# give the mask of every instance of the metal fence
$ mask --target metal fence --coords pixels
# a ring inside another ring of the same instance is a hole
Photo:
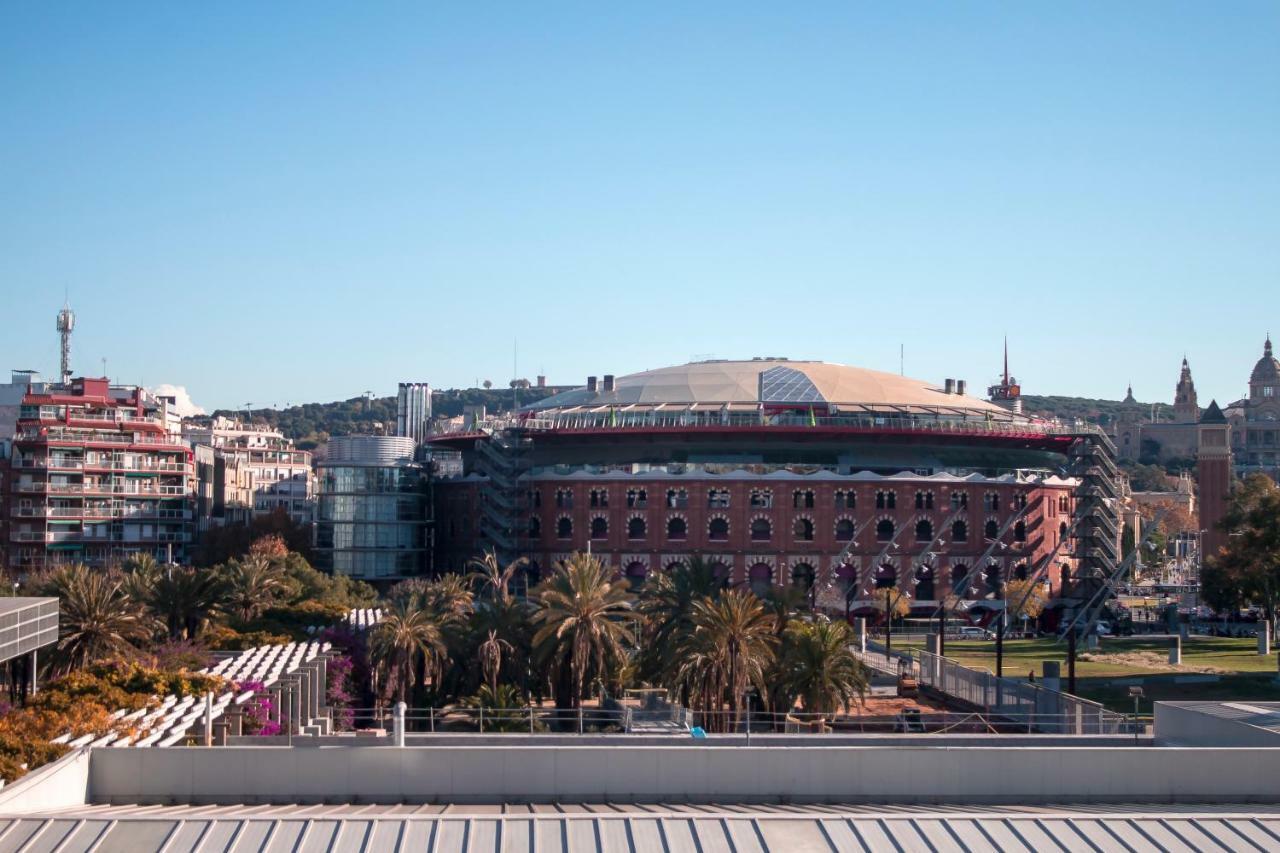
[[[936,735],[991,734],[1025,735],[1072,731],[1082,719],[1080,734],[1112,734],[1132,732],[1130,719],[1110,714],[1108,727],[1098,728],[1095,718],[1071,709],[1064,713],[1008,707],[997,711],[938,711],[912,708],[896,714],[876,715],[849,713],[853,708],[826,714],[798,712],[739,711],[696,711],[673,705],[666,716],[645,720],[645,713],[633,707],[564,709],[528,707],[502,709],[449,707],[407,709],[404,716],[406,735],[593,735],[649,736],[743,738],[749,745],[755,737],[775,735],[825,736],[907,734]],[[397,725],[394,709],[357,709],[354,728],[357,733],[390,737]]]
[[[987,715],[1020,720],[1031,730],[1046,733],[1079,734],[1115,734],[1130,731],[1130,718],[1104,708],[1101,704],[1026,681],[997,677],[988,671],[969,668],[956,661],[920,650],[916,667],[920,685],[930,687],[946,695],[982,709]]]

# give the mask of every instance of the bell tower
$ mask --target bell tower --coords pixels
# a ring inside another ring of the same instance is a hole
[[[1174,407],[1176,423],[1197,423],[1200,414],[1197,402],[1197,396],[1188,361],[1184,356],[1181,368],[1180,378],[1175,390]]]

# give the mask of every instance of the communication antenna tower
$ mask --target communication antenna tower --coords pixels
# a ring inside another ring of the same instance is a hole
[[[70,359],[70,341],[75,322],[75,316],[68,302],[64,302],[64,306],[57,316],[57,327],[60,337],[60,378],[63,385],[69,384],[71,376]]]

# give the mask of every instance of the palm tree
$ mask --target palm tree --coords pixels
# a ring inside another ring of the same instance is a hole
[[[174,567],[157,578],[153,587],[150,602],[151,609],[164,621],[171,639],[194,639],[213,612],[221,607],[224,597],[224,587],[216,572],[188,567]]]
[[[744,704],[747,687],[754,685],[762,694],[766,691],[764,672],[774,660],[778,639],[774,632],[774,618],[751,591],[733,589],[725,592],[716,600],[704,599],[694,603],[693,618],[694,628],[689,658],[701,667],[714,666],[719,670],[720,680],[728,694],[728,702],[734,725]]]
[[[514,651],[512,644],[508,641],[499,637],[496,630],[489,630],[487,639],[479,647],[479,652],[484,680],[492,692],[496,694],[498,687],[498,678],[502,665],[503,650]]]
[[[68,670],[81,667],[109,656],[134,650],[133,643],[150,637],[150,620],[131,604],[124,592],[122,575],[113,571],[94,571],[81,564],[71,564],[54,573],[51,584],[60,600],[60,638],[58,647],[64,657]]]
[[[265,557],[252,556],[243,561],[232,561],[223,568],[224,597],[221,605],[224,610],[244,622],[248,622],[260,616],[287,588],[287,582],[282,570]]]
[[[864,700],[868,684],[867,670],[851,650],[852,632],[847,623],[822,620],[812,623],[798,623],[789,630],[780,663],[781,677],[789,696],[799,698],[807,713],[830,715],[838,708],[847,708],[855,702]]]
[[[532,642],[553,658],[556,668],[567,663],[571,680],[571,707],[580,707],[587,670],[594,665],[595,673],[604,674],[608,658],[621,658],[625,653],[625,646],[635,641],[629,625],[633,617],[629,591],[625,581],[615,581],[615,572],[591,555],[577,553],[561,564],[537,592],[538,607],[532,618],[538,628]]]
[[[677,678],[681,663],[679,648],[693,629],[693,603],[705,598],[716,598],[723,589],[710,564],[699,557],[694,557],[688,563],[679,565],[668,572],[658,574],[642,588],[637,608],[645,618],[646,634],[641,659],[641,670],[645,677],[657,683],[672,684]],[[682,691],[682,701],[687,705],[689,701],[688,689]]]
[[[371,630],[369,641],[369,653],[377,674],[388,692],[392,693],[397,701],[405,701],[408,691],[420,681],[419,672],[436,672],[438,662],[447,654],[440,624],[428,610],[411,607],[407,601],[393,601],[385,611],[381,622]]]
[[[492,599],[504,601],[510,597],[510,588],[511,582],[520,568],[529,562],[526,557],[521,557],[509,563],[504,567],[500,564],[494,551],[490,550],[484,553],[481,559],[471,561],[470,564],[473,568],[472,577],[483,590],[488,590]]]
[[[472,612],[474,597],[464,576],[454,573],[450,573],[426,583],[422,588],[420,596],[422,606],[433,614],[441,621],[450,623],[463,621]]]
[[[150,554],[141,553],[130,556],[121,566],[124,572],[123,581],[124,591],[129,600],[140,607],[148,607],[154,592],[155,585],[161,575],[161,566]]]

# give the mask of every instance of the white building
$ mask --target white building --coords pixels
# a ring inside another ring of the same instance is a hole
[[[431,389],[428,383],[402,383],[398,385],[397,406],[397,420],[396,435],[413,438],[416,443],[422,443],[426,438],[432,413],[431,398]]]
[[[217,416],[209,425],[186,424],[182,435],[194,447],[211,447],[224,464],[208,470],[223,470],[223,481],[215,491],[226,493],[227,489],[246,492],[254,515],[265,515],[282,509],[298,524],[310,524],[314,519],[314,481],[311,452],[294,448],[293,442],[274,429]],[[231,480],[234,470],[234,485]]]

